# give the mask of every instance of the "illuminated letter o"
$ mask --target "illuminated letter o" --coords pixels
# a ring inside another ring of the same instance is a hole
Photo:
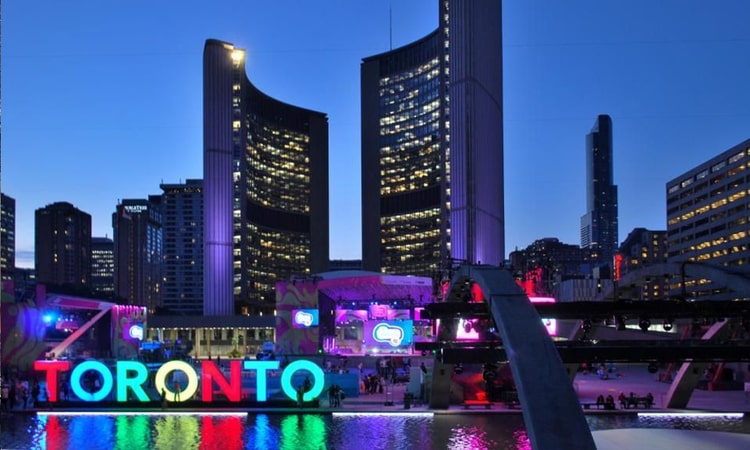
[[[198,389],[198,377],[194,368],[184,361],[169,361],[160,367],[155,376],[155,386],[159,395],[164,391],[167,395],[167,399],[171,398],[173,402],[176,401],[176,393],[168,388],[165,381],[167,374],[176,370],[181,370],[187,375],[188,381],[187,386],[182,389],[180,395],[180,401],[183,402],[191,399]]]
[[[74,368],[71,374],[70,384],[74,394],[83,401],[94,402],[103,400],[111,391],[113,387],[113,377],[106,365],[98,361],[85,361]],[[81,378],[84,373],[90,370],[97,372],[102,376],[102,385],[98,391],[94,392],[88,392],[84,390],[81,384]]]
[[[320,395],[323,390],[325,382],[325,376],[323,370],[316,364],[310,361],[304,360],[297,360],[292,362],[283,370],[281,378],[281,386],[284,393],[292,400],[297,400],[297,392],[292,384],[291,380],[294,373],[300,370],[305,370],[310,372],[313,377],[313,385],[310,391],[303,394],[303,401],[311,401]]]

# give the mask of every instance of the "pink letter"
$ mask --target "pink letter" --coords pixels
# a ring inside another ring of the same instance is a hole
[[[70,361],[54,361],[38,360],[33,363],[34,370],[46,372],[46,379],[49,402],[57,402],[58,398],[57,388],[58,386],[58,372],[65,372],[69,371],[71,365]]]
[[[213,382],[215,381],[221,392],[226,395],[227,399],[232,402],[239,402],[241,398],[241,362],[233,359],[230,363],[230,376],[231,382],[228,382],[226,378],[213,361],[202,361],[202,381],[201,385],[202,393],[202,401],[210,403],[213,399]]]

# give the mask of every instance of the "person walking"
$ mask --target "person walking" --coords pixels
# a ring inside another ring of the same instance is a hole
[[[165,410],[167,405],[166,395],[166,391],[165,388],[162,388],[160,395],[161,406],[162,410]]]

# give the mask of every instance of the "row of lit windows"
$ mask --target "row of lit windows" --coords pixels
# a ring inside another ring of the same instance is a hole
[[[420,114],[414,117],[408,118],[408,120],[396,123],[391,126],[382,126],[380,129],[380,135],[383,136],[398,134],[417,129],[422,127],[430,123],[438,123],[440,118],[440,111],[433,111],[428,114]]]
[[[385,117],[402,114],[410,110],[415,110],[418,112],[423,109],[423,105],[427,105],[436,100],[440,100],[439,93],[439,84],[437,79],[429,81],[425,81],[408,90],[397,90],[393,93],[387,93],[379,97],[379,109],[381,116]]]
[[[391,76],[384,77],[380,79],[380,86],[384,86],[395,83],[399,83],[412,78],[417,77],[433,69],[435,65],[439,62],[437,58],[433,58],[433,59],[425,63],[418,66],[412,71],[407,71],[398,73]]]
[[[710,168],[710,172],[713,173],[723,169],[728,164],[733,164],[743,159],[748,155],[750,155],[750,147],[733,155],[726,160],[718,162]],[[695,181],[703,179],[708,175],[709,169],[706,169],[695,175],[683,180],[683,181],[668,188],[668,194],[672,194],[683,188],[690,186]],[[739,170],[739,171],[746,169],[744,163]],[[731,176],[739,172],[735,171],[729,175]]]
[[[250,139],[245,152],[247,172],[245,177],[247,185],[246,197],[259,204],[293,212],[304,213],[309,212],[310,180],[310,172],[308,150],[309,136],[291,130],[274,128],[261,124],[256,141]]]
[[[384,115],[380,120],[380,126],[383,127],[390,125],[394,125],[421,116],[426,115],[435,116],[432,113],[439,109],[440,105],[439,98],[426,103],[410,101],[408,107],[403,103],[399,106],[405,106],[396,113]],[[393,128],[398,129],[398,127]]]
[[[696,216],[707,212],[712,209],[716,209],[728,204],[739,200],[750,194],[750,190],[742,190],[727,197],[721,198],[714,201],[709,204],[698,207],[679,216],[669,219],[668,224],[670,226],[674,226],[678,224],[682,221],[685,221],[691,219]]]
[[[731,253],[736,253],[746,246],[745,244],[733,242],[736,241],[743,240],[748,237],[748,231],[739,231],[724,237],[724,236],[717,238],[703,241],[697,244],[690,245],[679,252],[683,254],[707,250],[712,247],[721,246],[725,246],[726,244],[735,243],[730,249]],[[702,255],[710,255],[719,251],[726,251],[727,248],[711,252],[706,252]],[[675,244],[672,248],[676,248],[679,246]]]

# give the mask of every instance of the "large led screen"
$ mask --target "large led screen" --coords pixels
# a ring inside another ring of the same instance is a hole
[[[365,343],[368,349],[374,348],[388,350],[410,346],[413,342],[413,320],[407,320],[375,321],[371,320],[364,323],[364,337]]]
[[[542,322],[543,322],[548,332],[551,336],[556,336],[557,332],[556,319],[548,318],[542,318]],[[529,300],[533,303],[555,303],[556,299],[552,297],[529,297]]]
[[[316,309],[292,309],[292,324],[294,328],[307,328],[319,325],[319,311]]]

